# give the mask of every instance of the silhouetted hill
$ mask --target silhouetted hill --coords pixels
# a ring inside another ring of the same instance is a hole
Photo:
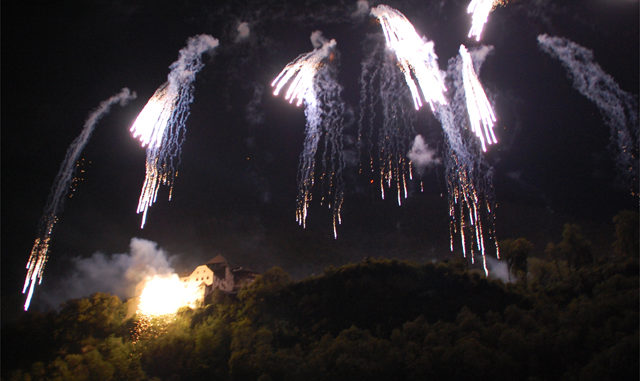
[[[89,298],[67,301],[59,311],[46,314],[29,313],[2,329],[2,378],[10,380],[206,380],[323,380],[528,379],[560,380],[573,379],[634,379],[638,371],[638,257],[619,256],[575,266],[560,258],[540,259],[530,258],[526,272],[514,277],[518,281],[509,285],[487,279],[475,270],[468,271],[463,262],[418,265],[394,260],[373,259],[326,270],[324,274],[295,282],[280,268],[270,269],[236,295],[214,292],[203,307],[193,310],[186,308],[173,316],[153,319],[136,316],[126,319],[127,304],[108,294],[94,294]]]
[[[505,289],[503,284],[489,280],[477,273],[469,273],[450,265],[437,265],[429,264],[421,266],[394,260],[367,260],[360,263],[327,269],[324,275],[307,279],[265,296],[260,303],[260,322],[280,319],[285,320],[310,333],[337,333],[353,325],[367,329],[389,333],[392,329],[421,315],[429,322],[454,320],[463,305],[474,313],[481,314],[491,311],[501,312],[510,304],[522,304],[523,297]]]

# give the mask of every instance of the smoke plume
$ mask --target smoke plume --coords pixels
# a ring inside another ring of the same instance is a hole
[[[250,27],[248,22],[240,22],[237,28],[237,30],[238,34],[236,35],[235,42],[237,43],[245,40],[249,38],[250,34]]]
[[[136,296],[136,286],[148,277],[155,275],[166,275],[174,273],[172,266],[173,258],[169,256],[167,252],[157,246],[155,242],[139,238],[131,238],[128,253],[108,254],[97,252],[86,258],[77,257],[72,259],[72,267],[71,274],[63,278],[58,284],[43,291],[43,300],[51,307],[57,307],[60,303],[73,298],[85,297],[97,292],[107,292],[118,296],[124,300]]]
[[[515,277],[510,277],[508,267],[506,261],[501,261],[491,257],[487,257],[487,266],[489,270],[489,277],[492,278],[501,280],[504,283],[511,283],[515,282]]]
[[[357,1],[356,10],[351,15],[351,17],[355,19],[357,18],[361,18],[367,15],[368,15],[370,7],[369,4],[370,3],[366,0],[359,0]]]
[[[407,155],[407,157],[411,160],[412,164],[416,168],[419,175],[422,175],[427,167],[436,165],[441,163],[440,159],[436,157],[436,151],[428,147],[423,138],[419,133],[415,138],[411,148]]]
[[[323,35],[322,31],[318,30],[314,31],[313,31],[310,37],[310,40],[315,50],[321,47],[326,43],[329,42]]]

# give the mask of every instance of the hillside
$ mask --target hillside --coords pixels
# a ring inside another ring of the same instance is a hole
[[[638,374],[638,263],[636,258],[620,258],[573,268],[566,261],[529,258],[528,277],[508,286],[466,269],[463,262],[418,265],[392,260],[368,259],[359,263],[328,269],[321,275],[295,282],[279,267],[269,270],[237,295],[214,294],[201,309],[183,309],[172,319],[137,320],[124,318],[127,305],[114,296],[96,293],[89,298],[69,301],[59,311],[46,314],[28,313],[19,322],[3,328],[2,379],[126,380],[135,379],[190,380],[206,379],[253,380],[359,380],[490,379],[628,379]]]

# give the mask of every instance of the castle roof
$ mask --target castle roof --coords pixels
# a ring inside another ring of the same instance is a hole
[[[218,255],[206,262],[207,265],[212,264],[227,264],[227,260],[222,256],[220,255]]]

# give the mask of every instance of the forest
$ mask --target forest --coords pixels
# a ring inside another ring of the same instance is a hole
[[[509,282],[490,279],[461,259],[422,264],[390,259],[366,258],[358,263],[326,268],[324,272],[295,282],[282,268],[271,268],[236,294],[212,293],[199,309],[184,308],[173,316],[151,319],[129,314],[130,302],[104,292],[65,302],[57,311],[24,313],[17,321],[2,323],[2,379],[9,380],[384,380],[474,379],[511,380],[626,380],[639,378],[639,321],[638,212],[620,212],[613,221],[615,233],[608,251],[597,251],[578,225],[566,224],[556,240],[539,253],[525,237],[501,241],[501,255],[509,270]]]

